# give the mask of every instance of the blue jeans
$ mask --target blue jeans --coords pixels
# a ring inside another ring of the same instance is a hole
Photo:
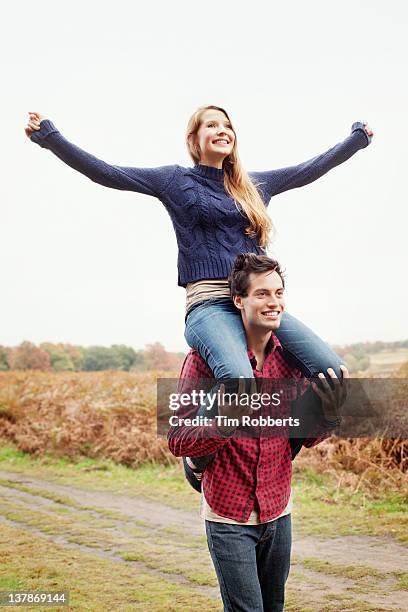
[[[213,298],[195,304],[186,316],[185,337],[188,344],[199,352],[213,372],[213,378],[224,381],[226,392],[233,392],[237,390],[237,380],[241,375],[248,381],[254,377],[251,364],[248,358],[246,336],[240,312],[235,306],[230,298]],[[290,314],[284,311],[279,329],[274,332],[282,344],[285,359],[300,369],[306,377],[312,377],[321,372],[326,373],[329,367],[333,368],[341,381],[342,373],[339,366],[343,363],[339,357],[310,329]],[[196,457],[192,460],[198,468],[204,469],[213,458],[214,454],[202,458]],[[217,407],[215,403],[213,410],[208,412],[205,405],[200,407],[197,414],[212,417],[217,413]],[[212,393],[216,393],[219,385],[212,388]]]
[[[189,346],[198,350],[213,372],[214,378],[219,379],[238,378],[242,376],[249,378],[253,378],[253,372],[247,353],[246,337],[240,312],[234,305],[230,298],[214,298],[201,302],[190,310],[186,318],[185,338]],[[339,366],[343,363],[337,355],[312,330],[285,311],[282,316],[280,327],[274,332],[280,341],[285,351],[285,358],[301,369],[304,375],[308,377],[314,376],[321,372],[326,373],[328,367],[332,367],[341,380],[342,374]]]
[[[208,545],[218,579],[225,612],[280,612],[284,610],[285,585],[290,569],[291,541],[291,513],[270,522],[257,525],[238,525],[205,520]]]

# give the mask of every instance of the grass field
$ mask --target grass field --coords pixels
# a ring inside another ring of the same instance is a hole
[[[186,484],[179,461],[169,451],[165,437],[156,435],[156,372],[58,372],[18,371],[0,373],[0,434],[0,590],[69,590],[70,604],[60,610],[136,610],[171,611],[222,610],[217,579],[208,550],[203,521],[199,515],[199,495]],[[408,530],[406,460],[405,440],[344,440],[333,438],[310,450],[303,449],[295,461],[292,485],[294,494],[292,567],[287,585],[287,611],[302,612],[408,610]]]
[[[403,363],[408,362],[408,349],[404,348],[400,348],[392,351],[383,351],[369,355],[370,362],[368,372],[369,376],[390,376],[398,370]]]
[[[144,610],[165,611],[222,610],[217,582],[198,511],[199,496],[186,485],[179,465],[167,466],[151,463],[133,470],[106,460],[87,459],[76,463],[47,456],[37,459],[6,444],[0,450],[0,554],[2,561],[0,572],[0,590],[70,590],[70,605],[60,610]],[[358,611],[403,610],[408,608],[408,517],[404,499],[397,494],[368,499],[363,492],[352,493],[344,489],[329,475],[297,467],[293,477],[294,505],[293,517],[294,535],[292,567],[287,589],[287,611]]]

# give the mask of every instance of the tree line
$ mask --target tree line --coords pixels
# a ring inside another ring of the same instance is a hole
[[[122,344],[116,344],[109,347],[101,346],[94,346],[86,347],[64,343],[56,343],[44,342],[37,345],[28,341],[24,341],[20,345],[13,347],[0,346],[0,371],[13,370],[24,370],[31,369],[49,371],[96,371],[107,370],[140,371],[155,370],[176,371],[180,370],[185,354],[181,352],[175,353],[166,351],[165,347],[159,342],[146,345],[145,349],[137,350]],[[365,371],[369,366],[369,355],[383,351],[391,351],[401,348],[408,348],[408,340],[403,341],[385,342],[380,341],[359,343],[332,347],[348,366],[350,372]]]
[[[350,372],[364,371],[367,370],[370,364],[370,354],[379,353],[385,351],[394,351],[401,348],[408,348],[408,340],[387,342],[382,341],[368,342],[361,342],[348,345],[344,345],[340,346],[336,345],[331,348],[344,360]]]
[[[157,369],[166,371],[179,370],[185,356],[182,352],[176,353],[168,352],[160,342],[149,344],[142,350],[135,350],[131,347],[121,344],[116,344],[109,347],[101,346],[92,346],[86,347],[64,343],[56,343],[44,342],[37,345],[28,341],[24,341],[20,345],[13,347],[0,346],[0,371],[15,370],[72,371],[98,371],[105,370],[140,371]]]

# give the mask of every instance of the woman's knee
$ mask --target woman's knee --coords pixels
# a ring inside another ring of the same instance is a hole
[[[329,368],[333,369],[337,377],[341,380],[343,376],[340,366],[345,364],[340,358],[340,357],[333,352],[332,354],[327,356],[318,363],[316,367],[316,371],[312,372],[312,376],[317,376],[321,371],[326,377],[329,376],[327,372]]]
[[[339,366],[343,363],[340,357],[331,349],[329,345],[325,342],[310,329],[300,321],[288,313],[284,313],[285,315],[278,330],[275,332],[281,342],[287,357],[302,370],[303,374],[307,376],[316,376],[321,372],[327,375],[327,368],[332,368],[340,379],[342,374]]]
[[[247,354],[242,356],[246,359],[238,360],[230,360],[226,359],[219,363],[218,362],[217,377],[218,379],[222,378],[226,378],[237,379],[241,377],[247,378],[251,378],[254,376],[251,364],[247,355]]]

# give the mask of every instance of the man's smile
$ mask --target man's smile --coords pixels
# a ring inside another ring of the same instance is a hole
[[[265,316],[270,319],[275,320],[279,317],[280,313],[280,311],[274,310],[275,311],[270,310],[268,311],[264,311],[261,313],[264,317]]]

